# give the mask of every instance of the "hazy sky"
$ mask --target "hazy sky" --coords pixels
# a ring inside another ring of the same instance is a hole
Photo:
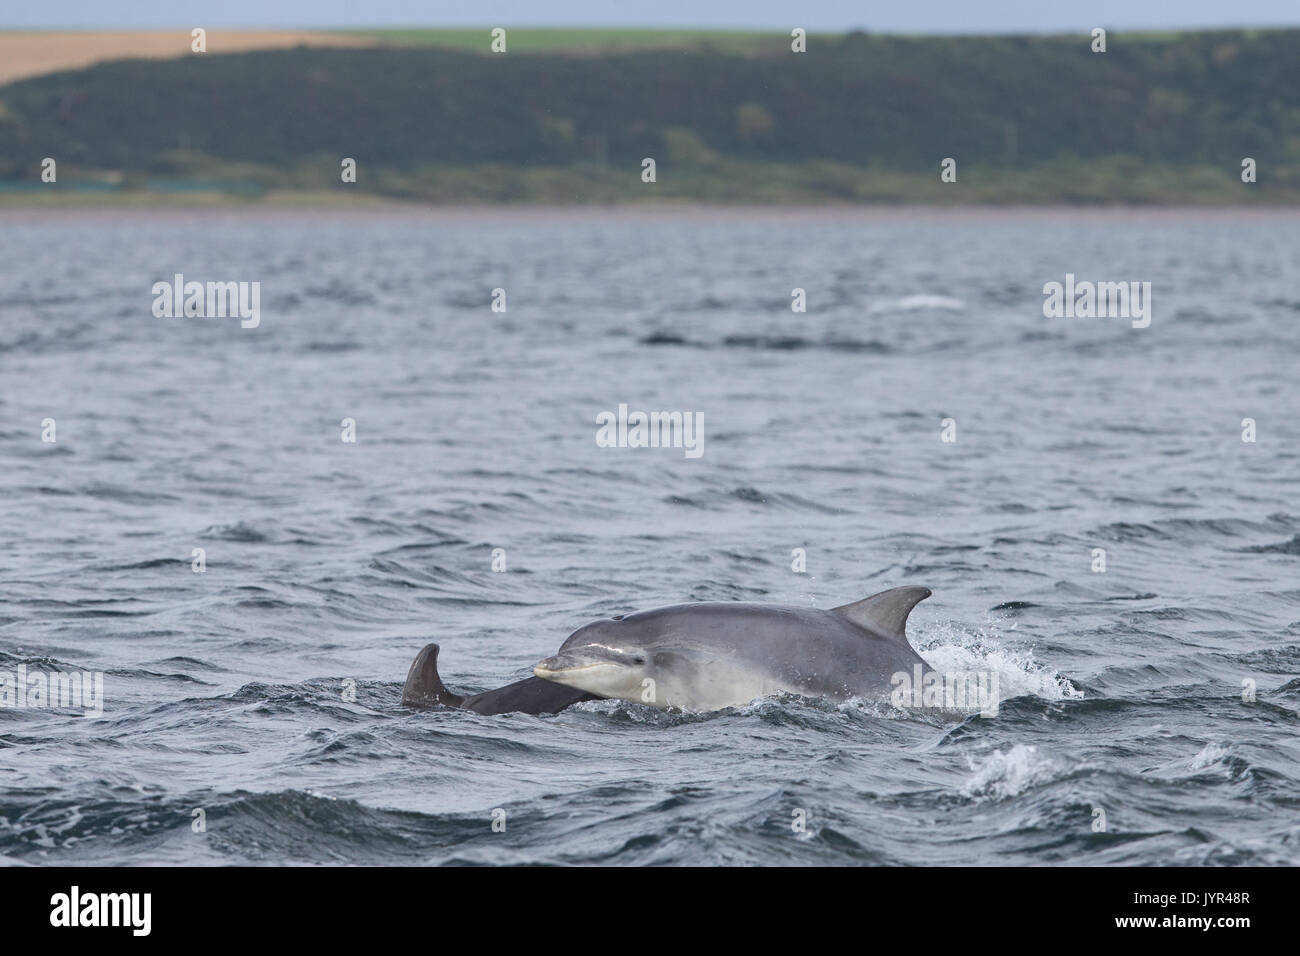
[[[260,27],[556,25],[678,26],[695,27],[843,30],[857,28],[883,32],[1027,32],[1087,30],[1097,25],[1118,28],[1185,28],[1215,26],[1300,25],[1300,0],[955,0],[640,0],[297,0],[5,0],[0,5],[0,28],[41,28]]]

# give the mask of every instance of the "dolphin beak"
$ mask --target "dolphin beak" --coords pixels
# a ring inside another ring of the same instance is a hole
[[[544,679],[563,682],[562,678],[574,672],[600,666],[605,662],[585,660],[570,654],[557,654],[536,664],[533,670],[535,676]]]

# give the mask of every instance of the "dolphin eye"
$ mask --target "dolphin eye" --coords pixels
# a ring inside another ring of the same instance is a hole
[[[645,657],[641,656],[635,656],[633,659],[634,664],[639,665],[645,665],[646,661]]]
[[[621,615],[616,615],[611,618],[611,620],[616,621],[622,621],[626,615],[619,614]]]

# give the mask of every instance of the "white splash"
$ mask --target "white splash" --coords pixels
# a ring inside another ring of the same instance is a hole
[[[1218,743],[1209,742],[1190,760],[1190,770],[1197,771],[1205,769],[1219,762],[1229,754],[1229,748]]]
[[[996,751],[984,758],[981,762],[970,761],[974,776],[963,785],[961,791],[964,796],[1000,798],[1016,796],[1033,785],[1051,780],[1058,775],[1062,768],[1058,760],[1039,752],[1037,747],[1017,743],[1006,752]]]
[[[965,303],[960,300],[942,295],[922,294],[916,294],[893,300],[886,300],[876,303],[872,308],[872,312],[889,311],[912,311],[935,310],[959,311],[965,308]]]
[[[974,632],[954,623],[943,623],[928,628],[924,634],[911,637],[914,648],[937,672],[989,671],[998,674],[1000,697],[1004,701],[1020,696],[1034,696],[1048,701],[1077,700],[1085,696],[1070,681],[1048,665],[1035,660],[1032,649],[1025,646],[1012,646],[997,622],[991,621]]]

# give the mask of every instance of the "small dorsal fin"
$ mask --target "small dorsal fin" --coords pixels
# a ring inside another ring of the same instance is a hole
[[[917,586],[903,586],[884,591],[861,600],[832,609],[855,624],[883,637],[906,642],[905,625],[910,612],[918,603],[931,595],[930,589]]]
[[[443,684],[438,673],[437,662],[439,647],[435,642],[425,646],[416,657],[411,666],[403,689],[402,704],[408,707],[419,709],[438,707],[460,707],[466,698],[449,691]]]

